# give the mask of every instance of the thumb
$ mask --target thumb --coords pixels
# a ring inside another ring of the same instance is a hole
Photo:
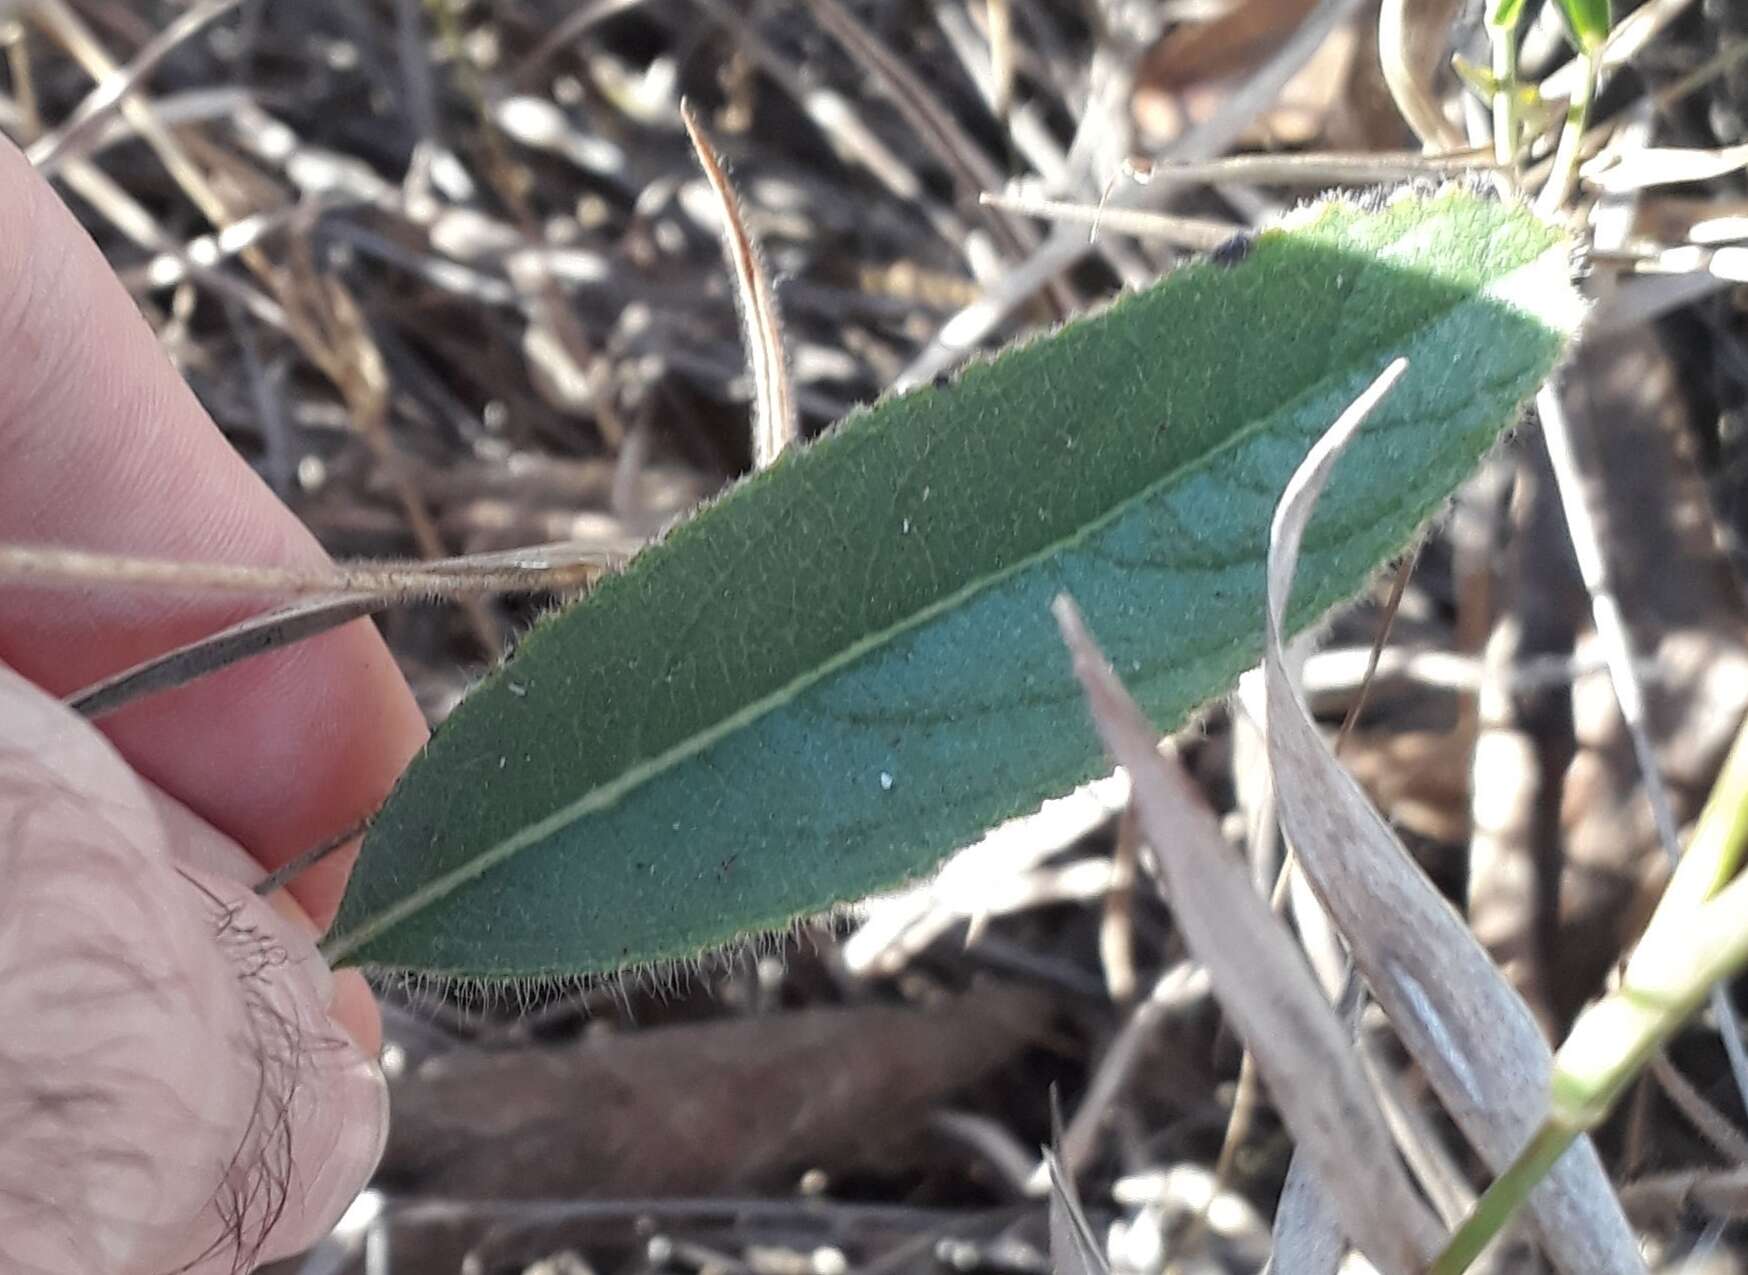
[[[178,865],[212,861],[224,852],[221,835],[195,821],[162,819],[162,803],[95,730],[40,690],[0,665],[0,981],[0,1125],[0,1266],[4,1269],[226,1272],[299,1250],[321,1236],[369,1177],[386,1131],[386,1094],[380,1073],[328,1014],[334,983],[304,931],[226,875]]]

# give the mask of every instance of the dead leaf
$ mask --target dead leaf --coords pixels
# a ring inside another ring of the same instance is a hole
[[[935,1103],[1000,1065],[1047,1028],[1048,1000],[1027,988],[991,985],[925,1011],[881,1006],[810,1010],[589,1037],[573,1047],[454,1051],[432,1058],[390,1086],[394,1115],[382,1170],[385,1179],[430,1195],[480,1198],[699,1195],[788,1187],[805,1168],[841,1171],[920,1134]],[[875,1130],[886,1145],[869,1144]]]
[[[1145,147],[1156,148],[1218,112],[1231,87],[1279,48],[1315,7],[1316,0],[1246,0],[1211,21],[1176,26],[1159,39],[1143,57],[1137,69],[1131,112]],[[1282,90],[1276,102],[1259,119],[1247,140],[1274,146],[1304,145],[1321,136],[1341,97],[1357,47],[1356,33],[1345,25],[1333,32]]]
[[[1351,409],[1314,447],[1282,495],[1271,528],[1265,661],[1269,747],[1284,828],[1316,893],[1349,944],[1353,959],[1395,1029],[1451,1115],[1496,1173],[1512,1160],[1547,1112],[1552,1055],[1525,1005],[1506,983],[1457,912],[1431,884],[1320,737],[1300,690],[1287,673],[1281,634],[1303,532],[1334,463],[1363,418]],[[1591,1143],[1577,1141],[1528,1200],[1544,1249],[1557,1268],[1572,1275],[1640,1275],[1646,1268]]]
[[[1436,1253],[1444,1230],[1411,1185],[1344,1030],[1297,949],[1221,836],[1217,820],[1185,773],[1156,752],[1157,732],[1139,711],[1088,635],[1072,602],[1064,595],[1053,606],[1095,721],[1110,753],[1130,774],[1137,817],[1156,858],[1163,887],[1192,954],[1210,970],[1217,998],[1244,1040],[1280,1113],[1356,1247],[1385,1272],[1417,1272]]]

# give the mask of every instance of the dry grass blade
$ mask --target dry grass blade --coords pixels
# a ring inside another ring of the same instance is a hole
[[[304,296],[292,314],[295,331],[302,331],[304,346],[340,392],[354,422],[395,493],[415,545],[428,562],[444,559],[444,542],[425,495],[410,473],[402,449],[388,421],[392,392],[387,365],[364,311],[338,274],[319,272],[306,235],[295,242],[296,261]],[[459,605],[485,654],[493,659],[501,653],[503,636],[498,619],[477,593],[457,594]]]
[[[1735,1165],[1748,1167],[1748,1141],[1728,1115],[1718,1109],[1672,1062],[1665,1051],[1659,1051],[1650,1061],[1650,1071],[1671,1101],[1695,1128],[1718,1152]]]
[[[806,114],[842,161],[865,169],[895,197],[918,204],[940,235],[954,242],[963,237],[964,225],[949,211],[938,206],[929,195],[918,173],[860,117],[853,104],[836,90],[814,84],[759,34],[727,0],[693,0],[694,5],[715,22],[734,43],[738,51],[776,83]]]
[[[1268,631],[1265,658],[1269,746],[1284,827],[1295,845],[1302,869],[1343,934],[1373,994],[1455,1121],[1495,1171],[1504,1170],[1546,1115],[1551,1074],[1550,1050],[1524,1003],[1505,982],[1462,919],[1429,882],[1350,775],[1341,769],[1318,732],[1284,662],[1281,633],[1301,541],[1311,510],[1343,447],[1363,420],[1363,408],[1387,386],[1389,371],[1315,446],[1281,498],[1273,523],[1268,568]],[[1646,1268],[1592,1145],[1580,1140],[1529,1199],[1545,1251],[1558,1269],[1574,1275],[1637,1275]]]
[[[318,635],[369,614],[409,602],[454,598],[468,593],[563,592],[589,584],[612,567],[592,551],[580,554],[566,545],[482,555],[427,564],[340,569],[340,578],[350,578],[355,584],[388,583],[395,587],[333,590],[239,622],[216,633],[164,653],[75,693],[66,703],[88,718],[97,719],[143,697],[177,688],[230,665]]]
[[[1440,178],[1465,173],[1491,171],[1497,167],[1489,152],[1474,148],[1447,153],[1389,152],[1358,153],[1312,152],[1301,154],[1245,154],[1198,162],[1157,161],[1148,170],[1143,180],[1201,184],[1248,183],[1319,187],[1334,184],[1375,184]]]
[[[1015,74],[1015,39],[1013,29],[1012,0],[986,0],[989,48],[992,75],[991,106],[998,118],[1006,119],[1012,105]]]
[[[888,89],[896,106],[925,146],[969,190],[990,189],[1000,184],[1000,171],[914,72],[888,50],[861,22],[836,0],[809,0],[809,6],[818,21],[865,69]],[[988,216],[990,229],[1009,251],[1019,255],[1035,245],[1037,238],[994,212]]]
[[[1225,153],[1280,96],[1291,80],[1300,72],[1335,30],[1364,7],[1359,0],[1321,0],[1293,30],[1290,36],[1234,89],[1215,113],[1173,142],[1159,159],[1174,161],[1211,160]],[[1460,148],[1464,141],[1459,138],[1450,149]]]
[[[1616,193],[1659,186],[1708,181],[1748,167],[1748,144],[1712,149],[1645,147],[1617,156],[1611,165],[1593,172],[1589,165],[1581,173],[1603,192]]]
[[[753,460],[755,468],[764,469],[799,437],[799,419],[785,353],[781,315],[759,246],[746,224],[738,197],[717,154],[687,102],[680,102],[681,117],[702,168],[717,200],[723,221],[724,248],[736,279],[738,308],[743,322],[746,351],[754,382]]]
[[[892,388],[900,390],[928,382],[960,362],[1023,302],[1045,284],[1080,261],[1092,249],[1086,236],[1070,226],[1057,227],[1037,250],[985,289],[983,296],[955,313],[940,327],[932,341],[900,372]],[[1288,81],[1308,62],[1331,32],[1360,9],[1360,0],[1322,0],[1282,45],[1227,97],[1218,111],[1172,144],[1168,159],[1207,160],[1225,151],[1264,110],[1277,99]],[[1164,207],[1173,198],[1177,187],[1131,184],[1116,188],[1106,208]],[[987,181],[979,189],[993,189],[1000,183]]]
[[[41,586],[86,586],[94,583],[116,587],[151,588],[265,597],[291,597],[334,594],[361,595],[392,594],[402,598],[441,597],[567,589],[584,584],[619,563],[593,550],[579,553],[560,545],[422,562],[344,562],[325,569],[303,569],[224,563],[198,563],[92,552],[48,546],[0,545],[0,581]]]
[[[1337,1275],[1346,1250],[1346,1243],[1328,1197],[1315,1179],[1304,1157],[1295,1154],[1290,1163],[1272,1228],[1273,1249],[1266,1275]]]
[[[357,841],[366,831],[373,816],[367,816],[318,844],[306,849],[257,881],[252,888],[256,895],[266,897],[283,888],[335,853]]]
[[[1120,234],[1157,239],[1172,245],[1198,252],[1212,251],[1245,231],[1246,227],[1207,219],[1120,208],[1108,208],[1069,201],[985,192],[980,197],[983,204],[1060,223],[1083,224],[1089,226],[1089,242],[1101,229]]]
[[[1053,607],[1105,746],[1130,773],[1140,824],[1153,851],[1176,919],[1191,950],[1208,968],[1222,1005],[1251,1051],[1284,1119],[1355,1246],[1385,1272],[1419,1271],[1437,1250],[1443,1230],[1411,1185],[1344,1031],[1301,956],[1227,847],[1215,817],[1184,774],[1155,751],[1157,735],[1101,656],[1072,602],[1063,595]]]
[[[377,594],[364,596],[322,597],[242,621],[212,636],[184,645],[83,689],[66,699],[69,707],[91,720],[102,718],[139,699],[185,685],[222,668],[317,635],[389,606],[396,600],[393,595]]]
[[[1108,1275],[1109,1267],[1075,1190],[1072,1178],[1065,1174],[1054,1153],[1045,1149],[1044,1160],[1049,1182],[1049,1226],[1052,1267],[1056,1275]]]
[[[577,41],[590,29],[607,19],[637,6],[643,0],[586,0],[577,5],[544,36],[539,44],[513,70],[508,78],[512,84],[528,84],[558,54]]]
[[[1384,0],[1379,13],[1378,38],[1382,73],[1397,106],[1416,135],[1429,150],[1457,151],[1466,144],[1463,135],[1447,120],[1430,85],[1444,59],[1446,41],[1461,0]]]
[[[1186,959],[1175,964],[1158,977],[1147,997],[1134,1007],[1098,1063],[1076,1112],[1058,1140],[1058,1166],[1073,1177],[1090,1163],[1109,1125],[1112,1109],[1143,1059],[1144,1051],[1173,1018],[1199,1005],[1211,992],[1206,969]]]
[[[218,18],[237,7],[241,0],[212,0],[181,15],[150,40],[128,65],[104,76],[60,129],[37,140],[26,153],[31,163],[47,175],[68,157],[80,154],[102,120],[176,48]]]
[[[1131,804],[1119,820],[1111,857],[1110,888],[1103,900],[1099,937],[1100,964],[1104,973],[1106,987],[1112,1002],[1125,1006],[1133,1000],[1138,986],[1134,950],[1134,885],[1139,853],[1139,830]]]
[[[956,925],[983,916],[991,891],[1071,846],[1122,811],[1130,798],[1128,778],[1119,771],[1043,804],[1036,813],[1004,822],[952,857],[931,881],[897,895],[868,901],[859,929],[843,943],[842,954],[846,969],[858,976],[897,974],[912,959]],[[1081,1164],[1075,1153],[1075,1130],[1071,1124],[1060,1154],[1072,1173]]]
[[[1645,1227],[1671,1229],[1690,1220],[1693,1213],[1699,1212],[1733,1220],[1748,1217],[1748,1170],[1738,1168],[1725,1170],[1708,1169],[1676,1171],[1638,1179],[1622,1187],[1622,1203],[1637,1224]]]
[[[36,0],[31,11],[38,25],[69,52],[99,84],[114,83],[121,89],[115,104],[129,124],[153,152],[188,199],[215,228],[222,229],[235,219],[234,211],[184,145],[158,115],[152,102],[137,91],[136,80],[113,60],[74,9],[63,0]],[[264,257],[246,254],[257,274],[269,276]]]
[[[1639,328],[1662,315],[1726,288],[1731,282],[1746,281],[1729,279],[1730,271],[1714,272],[1716,262],[1695,248],[1694,269],[1671,274],[1628,275],[1595,306],[1586,328],[1592,336],[1603,336]],[[1748,277],[1748,262],[1744,262],[1743,274]]]
[[[1458,1226],[1476,1205],[1477,1193],[1437,1121],[1437,1114],[1417,1087],[1409,1083],[1410,1069],[1396,1065],[1382,1031],[1358,1028],[1355,1044],[1399,1149],[1427,1198],[1448,1228]]]
[[[258,597],[281,597],[331,593],[347,587],[342,570],[312,570],[219,563],[196,563],[93,552],[49,546],[0,545],[0,580],[33,585],[81,587],[95,583],[122,588],[171,588],[194,592],[241,594]]]
[[[920,78],[887,48],[838,0],[808,0],[809,8],[822,27],[889,92],[893,104],[928,150],[949,170],[968,193],[995,188],[1001,184],[1001,172]],[[1033,228],[996,208],[982,206],[985,225],[1007,256],[1018,262],[1037,250],[1040,238]],[[1049,280],[1047,289],[1061,318],[1077,309],[1073,294],[1062,280]]]

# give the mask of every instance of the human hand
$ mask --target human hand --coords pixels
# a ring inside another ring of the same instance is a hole
[[[386,1093],[375,1063],[381,1020],[357,972],[329,973],[312,945],[337,908],[352,854],[334,855],[268,901],[248,888],[262,874],[373,810],[424,737],[423,719],[374,629],[364,621],[131,706],[93,729],[54,698],[236,620],[259,604],[93,587],[0,590],[0,1269],[33,1272],[227,1272],[302,1249],[321,1236],[369,1177],[386,1131]],[[55,544],[156,557],[312,567],[323,551],[230,448],[181,381],[93,244],[14,148],[0,139],[0,542]]]

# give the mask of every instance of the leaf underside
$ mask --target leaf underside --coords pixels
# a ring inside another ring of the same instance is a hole
[[[1272,504],[1311,443],[1391,358],[1407,356],[1410,369],[1345,457],[1307,535],[1292,620],[1301,628],[1353,593],[1431,517],[1550,372],[1579,316],[1562,236],[1524,210],[1450,188],[1366,207],[1331,201],[1259,236],[1242,261],[1195,263],[1100,313],[969,369],[955,382],[884,400],[734,488],[566,612],[545,622],[462,704],[410,768],[373,825],[325,952],[340,962],[490,979],[599,973],[698,953],[920,876],[989,827],[1100,773],[1104,763],[1048,608],[1057,592],[1072,594],[1137,700],[1161,727],[1173,727],[1260,657],[1266,540]]]

